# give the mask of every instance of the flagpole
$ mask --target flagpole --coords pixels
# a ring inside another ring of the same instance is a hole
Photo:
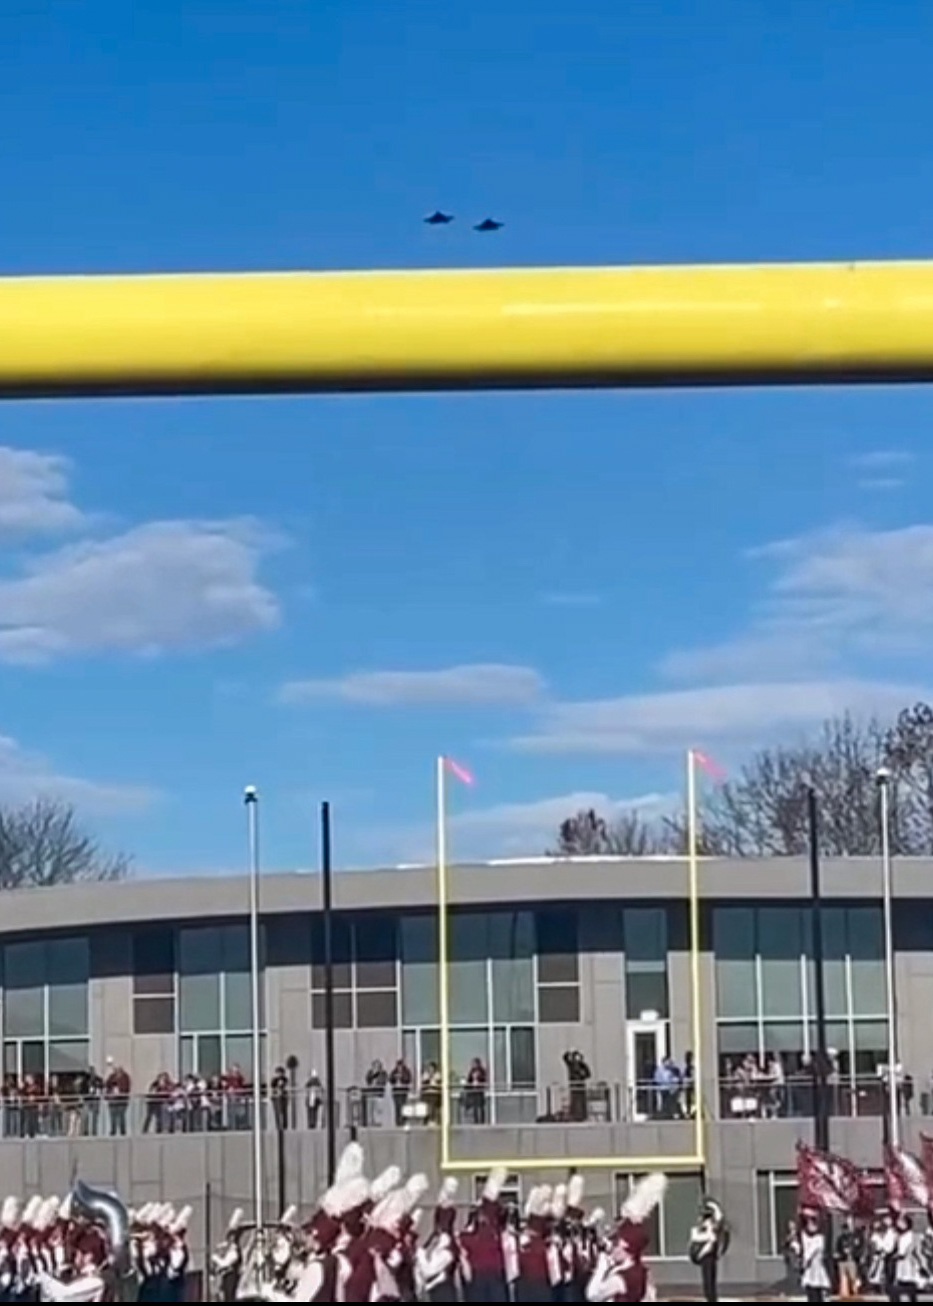
[[[262,1015],[260,927],[260,872],[259,803],[258,790],[253,786],[248,786],[243,793],[247,814],[249,857],[249,931],[252,1055],[252,1100],[253,1188],[254,1220],[259,1238],[263,1240],[265,1225],[264,1199],[265,1193],[263,1111],[264,1100],[261,1032],[262,1028]]]
[[[698,802],[697,795],[697,752],[691,748],[687,754],[687,841],[691,966],[691,1009],[694,1068],[694,1096],[696,1153],[705,1168],[704,1093],[704,1065],[702,1053],[702,1015],[701,992],[700,935]]]
[[[442,1084],[441,1109],[441,1169],[447,1168],[450,1158],[450,1045],[449,1018],[449,943],[447,819],[447,758],[440,754],[436,766],[436,846],[437,868],[438,944],[438,985],[440,1037],[440,1069]]]

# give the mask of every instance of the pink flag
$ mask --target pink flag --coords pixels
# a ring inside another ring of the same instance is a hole
[[[471,787],[475,785],[475,779],[471,772],[451,758],[445,755],[444,763],[447,770],[458,780],[463,784]]]
[[[724,783],[728,777],[727,771],[706,753],[698,750],[693,750],[693,756],[695,764],[717,783]]]
[[[801,1210],[810,1209],[831,1214],[856,1214],[868,1193],[863,1178],[852,1163],[836,1155],[798,1143],[797,1160],[798,1197]]]

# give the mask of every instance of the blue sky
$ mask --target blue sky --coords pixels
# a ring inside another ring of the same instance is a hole
[[[559,816],[590,795],[602,806],[663,801],[679,787],[682,749],[699,744],[730,762],[756,743],[808,729],[828,711],[893,709],[931,684],[924,651],[933,626],[933,518],[928,501],[930,393],[910,390],[433,397],[9,405],[0,409],[0,737],[0,801],[57,791],[73,799],[104,838],[133,852],[144,873],[208,872],[243,864],[242,785],[262,787],[266,864],[283,868],[313,865],[317,801],[334,801],[341,863],[406,860],[430,853],[432,757],[446,749],[474,768],[479,784],[456,799],[452,846],[459,856],[540,852]],[[4,8],[2,261],[6,273],[278,268],[335,268],[923,257],[931,253],[928,60],[933,11],[922,3],[815,5],[808,0],[669,0],[387,5],[370,0],[158,0],[41,5],[9,0]],[[453,228],[428,230],[419,219],[438,204],[463,217]],[[490,213],[509,224],[495,239],[474,236],[469,225]]]

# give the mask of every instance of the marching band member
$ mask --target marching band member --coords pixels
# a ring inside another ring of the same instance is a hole
[[[188,1229],[193,1210],[187,1205],[167,1226],[164,1232],[163,1247],[164,1276],[162,1302],[184,1301],[186,1297],[186,1287],[190,1258],[188,1243]]]
[[[648,1249],[649,1238],[645,1225],[667,1190],[667,1178],[661,1174],[648,1176],[636,1185],[622,1209],[620,1220],[609,1248],[600,1253],[594,1272],[587,1287],[587,1300],[593,1302],[642,1302],[653,1299],[653,1288],[644,1259]]]
[[[236,1291],[243,1260],[243,1252],[242,1245],[244,1233],[245,1213],[241,1208],[236,1208],[230,1218],[222,1242],[210,1256],[210,1269],[216,1286],[219,1301],[232,1301],[236,1299]]]
[[[13,1301],[16,1275],[16,1249],[22,1217],[22,1205],[18,1198],[8,1195],[0,1209],[0,1301]]]
[[[801,1213],[797,1230],[795,1251],[800,1270],[801,1285],[808,1302],[823,1302],[828,1300],[832,1285],[830,1269],[830,1251],[823,1221],[817,1211],[805,1209]]]
[[[567,1202],[565,1244],[569,1267],[563,1299],[568,1302],[582,1302],[586,1300],[586,1285],[595,1266],[595,1259],[592,1253],[592,1243],[587,1226],[584,1204],[584,1181],[581,1175],[575,1175],[570,1178],[567,1188]]]
[[[890,1300],[895,1300],[896,1266],[898,1236],[893,1215],[889,1210],[879,1214],[873,1226],[869,1239],[869,1257],[868,1278],[869,1286],[882,1293]]]
[[[901,1214],[896,1221],[895,1232],[897,1241],[894,1262],[894,1284],[895,1294],[892,1300],[911,1302],[918,1302],[920,1290],[925,1285],[921,1257],[920,1241],[914,1230],[913,1220],[906,1214]]]
[[[352,1297],[347,1300],[364,1300],[387,1303],[400,1302],[411,1299],[406,1294],[410,1277],[408,1262],[409,1251],[406,1245],[406,1230],[415,1207],[427,1189],[427,1178],[421,1174],[411,1178],[404,1187],[391,1194],[373,1214],[369,1248],[372,1257],[374,1274],[373,1294],[368,1298]]]
[[[353,1280],[366,1276],[365,1230],[346,1240],[347,1229],[344,1223],[345,1216],[353,1229],[357,1226],[356,1214],[365,1209],[371,1191],[368,1182],[361,1176],[336,1182],[324,1197],[318,1209],[304,1228],[309,1244],[310,1255],[297,1280],[293,1300],[306,1302],[367,1301],[368,1297],[351,1295],[355,1290]]]
[[[459,1187],[457,1179],[449,1178],[443,1182],[435,1204],[433,1230],[427,1242],[417,1250],[415,1262],[417,1284],[424,1299],[433,1302],[459,1302],[459,1271],[460,1249],[455,1230],[456,1220],[455,1202]]]
[[[507,1178],[506,1169],[498,1167],[488,1177],[479,1202],[461,1236],[462,1266],[464,1301],[493,1303],[510,1301],[510,1286],[518,1275],[517,1252],[513,1233],[507,1226],[506,1213],[500,1198]]]
[[[558,1274],[556,1247],[551,1236],[550,1212],[552,1196],[551,1190],[546,1184],[532,1188],[526,1202],[524,1214],[524,1225],[518,1237],[518,1273],[514,1286],[514,1301],[519,1302],[543,1302],[551,1299],[553,1287]]]
[[[701,1271],[704,1300],[709,1303],[719,1302],[719,1266],[728,1249],[729,1233],[724,1213],[720,1205],[708,1196],[702,1203],[698,1221],[692,1230],[689,1251],[690,1259]]]

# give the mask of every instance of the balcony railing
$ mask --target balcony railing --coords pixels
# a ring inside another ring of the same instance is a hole
[[[38,1098],[0,1102],[0,1136],[8,1140],[110,1138],[248,1132],[253,1128],[254,1104],[251,1092],[214,1095],[138,1095],[117,1099],[94,1096],[81,1099]],[[561,1084],[452,1089],[449,1100],[450,1124],[459,1129],[504,1126],[685,1122],[695,1117],[695,1095],[689,1087],[666,1088],[653,1082],[630,1085],[595,1081],[573,1089]],[[339,1090],[334,1106],[335,1122],[340,1129],[429,1129],[441,1123],[441,1092],[396,1093],[353,1086]],[[778,1120],[803,1120],[813,1116],[815,1085],[809,1080],[791,1080],[781,1087],[721,1082],[714,1098],[703,1109],[720,1120],[752,1124]],[[311,1131],[326,1128],[327,1110],[323,1092],[299,1089],[262,1098],[263,1129]],[[886,1087],[877,1075],[831,1082],[825,1088],[828,1112],[835,1117],[881,1117],[886,1109]],[[933,1104],[925,1093],[916,1104],[902,1099],[901,1113],[933,1117]]]
[[[882,1117],[888,1110],[888,1086],[879,1074],[850,1077],[834,1077],[819,1088],[810,1076],[792,1077],[782,1084],[723,1082],[720,1087],[719,1115],[721,1119],[752,1121],[811,1118],[815,1112],[817,1093],[825,1093],[825,1106],[829,1115],[836,1118]],[[933,1105],[925,1092],[916,1103],[911,1094],[901,1091],[899,1108],[902,1115],[918,1114],[929,1116]]]

